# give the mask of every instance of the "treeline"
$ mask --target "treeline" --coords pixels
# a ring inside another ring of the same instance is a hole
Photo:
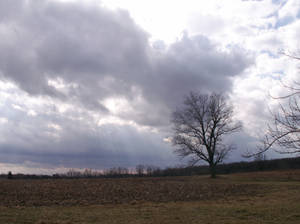
[[[70,169],[67,173],[48,175],[35,175],[17,174],[13,174],[10,172],[7,174],[1,174],[0,178],[17,179],[38,179],[61,178],[114,178],[137,177],[153,177],[176,176],[180,176],[203,175],[209,174],[209,167],[207,166],[174,167],[162,169],[156,166],[148,165],[137,165],[134,169],[130,169],[122,167],[115,167],[101,171],[89,169],[82,170]],[[273,160],[257,159],[251,162],[238,162],[218,165],[216,169],[217,174],[226,174],[244,172],[267,171],[275,170],[296,169],[300,169],[300,157],[293,158],[277,159]]]

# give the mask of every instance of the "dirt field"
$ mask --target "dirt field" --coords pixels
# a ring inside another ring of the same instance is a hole
[[[171,223],[216,223],[221,224],[242,223],[277,223],[300,224],[300,171],[279,171],[277,172],[268,172],[226,175],[213,180],[205,176],[181,177],[151,178],[105,179],[44,180],[0,180],[0,223],[58,223]]]

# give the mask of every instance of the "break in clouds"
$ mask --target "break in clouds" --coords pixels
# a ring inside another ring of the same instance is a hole
[[[174,165],[179,162],[172,153],[171,146],[162,140],[167,136],[171,111],[182,102],[183,96],[192,91],[210,92],[214,91],[231,92],[233,78],[239,76],[252,62],[243,50],[234,46],[223,49],[204,35],[191,36],[185,32],[176,42],[168,45],[161,41],[150,41],[150,34],[137,25],[126,10],[112,10],[91,4],[33,0],[26,1],[14,0],[2,0],[0,4],[0,74],[2,82],[0,86],[1,96],[0,163],[23,164],[40,164],[44,167],[79,167],[100,168],[116,166],[132,167],[138,164],[150,164],[162,166]]]

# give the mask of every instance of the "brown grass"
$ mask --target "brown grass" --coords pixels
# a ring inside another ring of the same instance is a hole
[[[4,180],[0,181],[0,205],[5,206],[45,206],[62,205],[66,206],[77,205],[121,204],[122,203],[153,202],[187,201],[206,200],[214,200],[220,198],[225,198],[234,196],[249,195],[258,195],[261,191],[261,186],[256,184],[244,184],[228,183],[225,179],[211,180],[209,178],[197,177],[179,177],[173,178],[167,177],[165,178],[142,178],[120,179],[93,179],[37,180]]]
[[[239,179],[245,181],[261,181],[265,182],[270,181],[284,182],[295,181],[300,181],[300,170],[284,170],[280,171],[270,171],[260,172],[240,173],[231,175],[231,178],[237,180]]]
[[[181,223],[255,224],[259,223],[276,224],[300,224],[300,171],[284,171],[282,172],[266,172],[228,175],[212,180],[207,177],[144,178],[122,179],[56,180],[6,180],[0,181],[0,223],[12,223],[16,224],[23,223],[45,224],[90,223],[139,223],[143,224],[154,223],[170,223],[174,224]]]

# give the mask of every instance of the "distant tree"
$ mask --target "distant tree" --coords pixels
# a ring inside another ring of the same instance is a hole
[[[81,176],[81,172],[76,170],[72,168],[69,170],[68,171],[66,174],[66,176],[71,178],[80,177]]]
[[[215,178],[216,174],[216,165],[222,162],[229,152],[235,148],[232,144],[227,145],[223,143],[223,137],[232,133],[239,131],[241,128],[241,123],[233,121],[233,106],[231,106],[223,95],[214,93],[210,95],[202,94],[191,92],[185,99],[183,106],[175,111],[172,116],[173,130],[174,134],[172,140],[173,145],[176,146],[175,153],[182,157],[191,157],[190,165],[193,165],[200,161],[204,161],[209,164],[210,172],[212,178]]]
[[[83,172],[82,176],[87,177],[89,178],[93,176],[93,172],[92,169],[88,168],[86,168]]]
[[[256,165],[257,169],[261,171],[265,169],[266,165],[267,155],[266,157],[265,153],[258,153],[260,154],[256,154],[254,157],[254,164]]]
[[[9,171],[7,177],[8,179],[12,179],[13,177],[12,173],[13,172]]]
[[[144,175],[145,170],[145,166],[140,164],[136,166],[136,173],[140,176]]]
[[[254,157],[254,161],[263,161],[267,160],[267,158],[266,154],[262,153],[258,153],[260,154],[256,154]]]
[[[118,167],[118,171],[119,175],[128,175],[129,173],[129,172],[128,168],[122,167]]]
[[[154,175],[155,171],[159,169],[160,168],[153,165],[147,165],[145,169],[146,170],[146,174],[149,176],[153,176]]]
[[[149,177],[150,176],[153,174],[153,166],[149,165],[147,165],[146,168],[146,173]]]

